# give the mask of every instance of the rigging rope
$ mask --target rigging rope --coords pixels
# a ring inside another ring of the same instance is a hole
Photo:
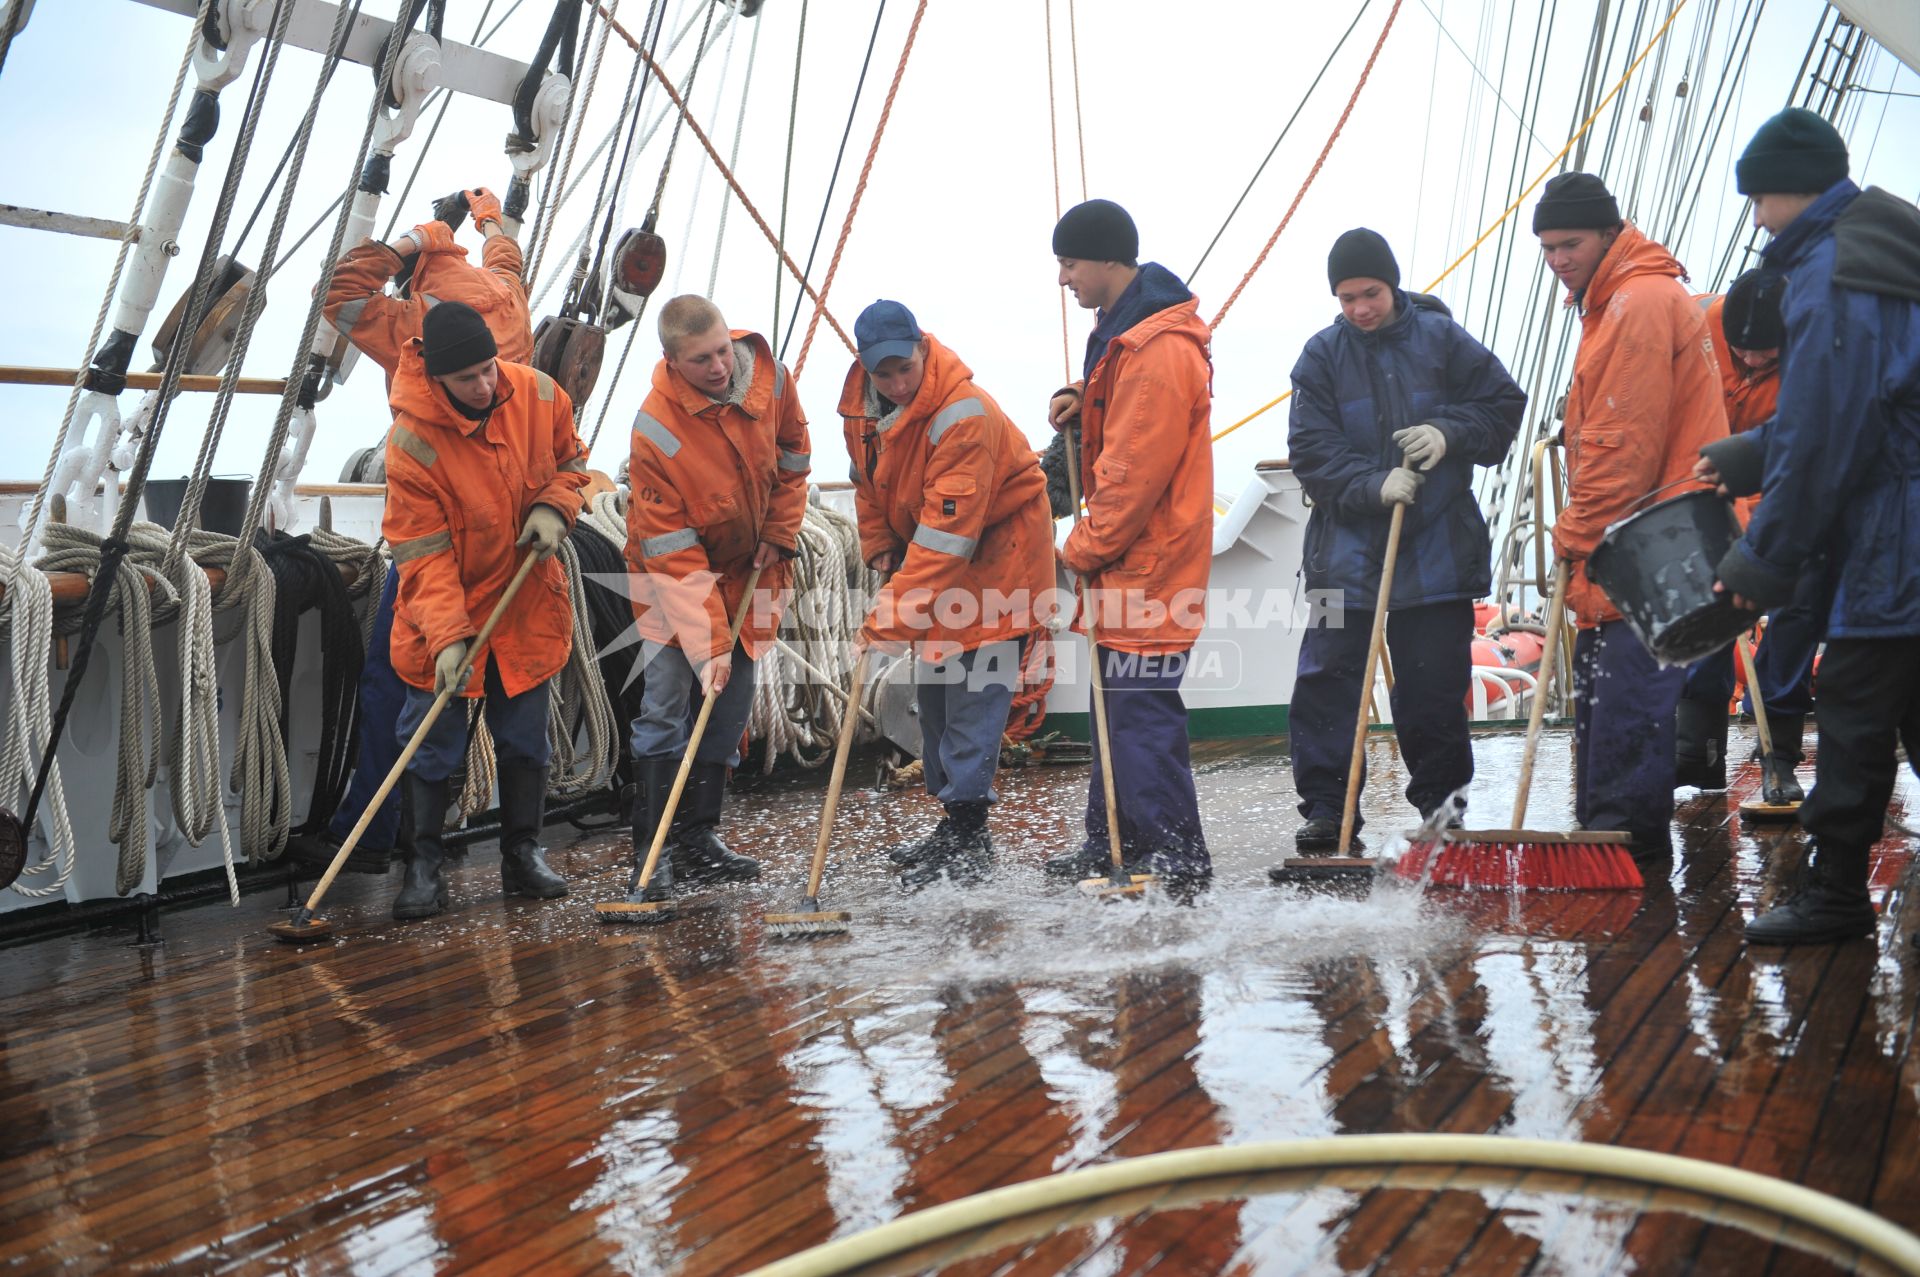
[[[1320,153],[1282,219],[1250,267],[1211,321],[1210,328],[1216,329],[1265,261],[1318,175],[1354,108],[1400,11],[1402,0],[1395,0],[1387,19],[1349,99]]]
[[[888,0],[879,0],[875,17],[836,155],[801,279],[810,279],[838,180],[877,42]],[[778,356],[784,360],[798,322],[799,311],[804,298],[796,295],[788,320],[785,337],[778,349]],[[776,248],[784,244],[784,223]],[[783,193],[787,185],[789,174],[783,177]]]
[[[1051,167],[1053,182],[1054,216],[1056,224],[1063,213],[1061,193],[1054,58],[1052,31],[1051,6],[1052,0],[1046,0],[1043,12],[1045,28],[1045,46],[1047,73]],[[1068,383],[1072,382],[1070,333],[1065,289],[1058,289],[1063,363],[1063,380]]]
[[[1520,206],[1533,191],[1551,175],[1560,162],[1580,140],[1644,60],[1661,41],[1689,0],[1679,0],[1666,20],[1620,78],[1567,142],[1538,174],[1515,198],[1495,221],[1491,224],[1422,291],[1431,292],[1476,251]],[[1214,443],[1226,437],[1287,399],[1293,394],[1290,389],[1213,436]]]
[[[9,810],[24,811],[36,784],[36,758],[53,756],[52,707],[47,654],[54,640],[54,608],[50,578],[25,562],[25,556],[0,544],[0,565],[9,580],[0,617],[9,646],[11,691],[4,708],[4,745],[0,747],[0,797]],[[47,854],[44,860],[26,865],[10,889],[25,898],[44,899],[62,893],[75,867],[76,842],[65,800],[63,780],[56,759],[47,774],[45,815]],[[50,874],[52,879],[36,886],[28,881]]]
[[[793,367],[794,378],[797,382],[804,370],[825,304],[825,297],[831,289],[847,244],[913,48],[929,0],[919,0],[905,40],[901,56],[882,107],[878,121],[816,303],[816,310],[809,322],[799,355]]]
[[[857,348],[794,262],[763,216],[741,186],[733,171],[725,162],[698,122],[691,115],[684,99],[675,89],[663,70],[618,23],[612,23],[614,28],[640,55],[684,119],[688,129],[702,145],[759,229],[776,248],[782,260],[825,316],[827,322],[852,354]]]
[[[729,166],[737,169],[739,152],[742,143],[750,96],[754,80],[754,69],[762,23],[756,19],[749,47],[748,57],[736,119],[736,129],[729,157]],[[728,216],[733,202],[730,193],[724,195],[716,235],[707,293],[709,299],[717,291],[718,275]]]
[[[678,296],[685,267],[690,256],[695,223],[703,190],[706,167],[702,165],[696,170],[693,191],[689,201],[686,225],[681,238],[682,251],[676,255],[672,293]],[[721,111],[735,47],[739,23],[733,20],[736,11],[730,7],[726,9],[726,44],[722,59],[718,81],[715,85],[712,110],[716,118]],[[670,165],[673,150],[677,145],[680,130],[677,126],[670,144],[668,161]],[[744,120],[736,120],[736,143]],[[737,163],[737,144],[729,163]]]
[[[586,86],[571,128],[567,130],[566,146],[558,169],[544,185],[546,194],[565,189],[603,63],[610,32],[603,22]],[[524,257],[522,275],[525,280],[534,279],[545,254],[559,210],[557,206],[550,210],[546,207],[547,201],[543,199],[540,204],[531,251]],[[617,12],[621,0],[612,0],[610,12]],[[589,16],[589,24],[598,16],[597,10]],[[627,108],[623,102],[622,119]]]
[[[797,127],[797,117],[809,0],[801,0],[798,36],[796,40],[785,163],[783,173],[779,229],[779,239],[782,243],[786,237],[793,156]],[[776,261],[770,340],[770,346],[778,350],[781,345],[780,327],[781,297],[784,274]]]
[[[1067,0],[1076,131],[1078,151],[1082,203],[1088,199],[1088,185],[1084,138],[1084,115],[1081,102],[1080,78],[1077,51],[1077,24],[1075,0]]]

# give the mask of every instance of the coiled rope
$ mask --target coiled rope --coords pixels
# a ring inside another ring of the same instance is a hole
[[[0,545],[0,566],[8,582],[4,600],[0,600],[0,638],[9,645],[11,690],[4,709],[4,743],[0,745],[0,796],[8,810],[23,811],[35,786],[39,759],[52,749],[52,700],[47,658],[54,638],[54,607],[49,577],[27,564],[23,555]],[[76,846],[57,757],[48,769],[43,814],[48,850],[45,860],[27,864],[10,889],[25,898],[46,898],[62,893],[74,870]],[[28,882],[51,874],[45,883]]]

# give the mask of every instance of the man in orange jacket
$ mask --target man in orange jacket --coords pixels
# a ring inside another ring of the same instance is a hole
[[[774,641],[805,509],[810,461],[807,424],[788,371],[759,334],[729,329],[719,309],[703,297],[684,294],[663,306],[658,323],[663,355],[634,426],[629,464],[628,558],[645,673],[641,710],[630,726],[637,788],[632,815],[636,884],[642,858],[662,817],[699,702],[710,691],[716,699],[672,828],[672,854],[664,855],[644,893],[629,893],[634,903],[670,900],[677,878],[739,881],[759,876],[759,862],[733,853],[717,834],[728,772],[736,764],[752,701],[755,662]],[[737,648],[728,639],[754,570],[761,573]]]
[[[1124,860],[1134,869],[1199,881],[1212,874],[1191,772],[1185,708],[1179,689],[1204,620],[1213,538],[1210,333],[1186,284],[1158,263],[1137,264],[1138,233],[1127,211],[1108,200],[1090,200],[1066,212],[1052,233],[1060,283],[1099,318],[1087,345],[1083,380],[1055,394],[1049,419],[1057,429],[1078,418],[1084,516],[1059,553],[1066,566],[1085,580],[1095,620],[1113,759],[1094,758],[1082,848],[1047,862],[1048,873],[1078,878],[1105,871],[1109,858],[1102,766],[1115,768]]]
[[[386,449],[388,491],[383,526],[400,578],[391,649],[394,670],[409,687],[397,734],[410,739],[438,693],[452,687],[473,639],[504,593],[525,550],[541,560],[508,608],[458,695],[484,698],[498,763],[503,888],[507,894],[549,899],[567,895],[566,882],[546,865],[540,844],[549,757],[547,681],[568,661],[572,631],[571,596],[560,564],[552,560],[581,508],[587,463],[567,395],[544,373],[497,358],[495,339],[481,315],[461,302],[446,301],[425,315],[422,334],[402,354],[389,399],[396,416]],[[429,917],[446,907],[440,816],[448,808],[448,780],[467,749],[467,715],[457,708],[438,717],[406,771],[417,826],[404,884],[392,907],[397,919]]]
[[[434,218],[384,245],[369,238],[337,262],[324,305],[324,318],[385,371],[389,389],[408,343],[421,335],[421,323],[436,299],[457,300],[471,305],[484,318],[502,357],[517,363],[531,358],[532,337],[518,245],[501,231],[499,201],[483,187],[437,200]],[[317,867],[328,864],[375,794],[400,751],[394,730],[405,701],[405,686],[393,672],[389,648],[400,574],[389,571],[376,611],[358,687],[359,716],[356,767],[346,791],[324,830],[294,836],[287,848],[289,856]],[[381,805],[349,861],[350,868],[385,875],[399,837],[402,804],[397,790]],[[486,270],[465,263],[465,250],[453,242],[453,230],[469,211],[486,242],[482,252]],[[384,291],[390,277],[397,291],[391,296]]]
[[[859,634],[860,645],[911,648],[927,792],[941,801],[946,815],[926,838],[891,853],[910,887],[983,873],[993,848],[987,825],[1002,735],[1019,681],[1024,647],[1040,624],[1038,608],[1054,585],[1051,515],[1037,458],[1027,438],[980,386],[958,356],[921,328],[904,304],[882,300],[865,309],[854,326],[858,356],[848,373],[840,406],[852,468],[863,560],[889,577]]]
[[[1720,372],[1730,431],[1735,436],[1754,430],[1773,418],[1779,394],[1780,356],[1785,337],[1783,313],[1784,273],[1760,266],[1733,280],[1724,296],[1701,297]],[[1769,802],[1797,803],[1805,797],[1793,770],[1803,758],[1804,719],[1812,710],[1811,674],[1815,652],[1824,633],[1825,587],[1818,572],[1805,574],[1795,602],[1773,613],[1754,657],[1759,688],[1747,691],[1762,698],[1775,752],[1764,762],[1763,792]],[[1735,651],[1729,646],[1690,667],[1677,718],[1678,743],[1676,785],[1725,790],[1728,705],[1736,682]],[[1757,496],[1736,502],[1744,526],[1758,503]]]
[[[1720,378],[1702,313],[1680,282],[1685,270],[1669,252],[1622,219],[1615,199],[1597,176],[1567,172],[1549,181],[1532,219],[1547,265],[1567,289],[1567,304],[1578,308],[1582,331],[1563,423],[1570,497],[1553,530],[1556,555],[1574,566],[1567,597],[1579,630],[1575,656],[1575,748],[1576,818],[1586,830],[1624,830],[1632,836],[1636,858],[1658,859],[1670,854],[1675,764],[1675,713],[1686,671],[1660,667],[1586,571],[1585,560],[1611,524],[1631,514],[1655,491],[1689,477],[1701,446],[1727,434]]]

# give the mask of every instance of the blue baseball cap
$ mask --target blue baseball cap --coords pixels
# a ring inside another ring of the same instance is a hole
[[[912,313],[902,303],[880,299],[865,308],[857,318],[854,331],[860,362],[870,372],[889,357],[912,358],[924,336]]]

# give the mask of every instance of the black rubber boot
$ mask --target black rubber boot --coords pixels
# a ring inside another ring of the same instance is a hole
[[[1294,834],[1295,849],[1303,854],[1333,854],[1338,851],[1340,828],[1340,822],[1326,818],[1314,818],[1299,827]],[[1365,850],[1365,845],[1359,836],[1357,829],[1349,845],[1349,852],[1356,853]]]
[[[1097,845],[1087,844],[1075,851],[1046,859],[1043,868],[1047,875],[1066,879],[1079,880],[1106,873],[1111,867],[1111,856],[1106,844]]]
[[[990,805],[986,802],[961,802],[946,804],[946,835],[925,857],[910,865],[900,881],[910,889],[926,886],[943,877],[958,883],[975,883],[984,879],[990,869],[993,846],[987,824]]]
[[[1749,945],[1794,945],[1835,943],[1873,935],[1878,920],[1867,889],[1867,851],[1862,849],[1839,852],[1816,845],[1798,891],[1792,899],[1751,921],[1744,932]]]
[[[1771,759],[1763,760],[1763,797],[1766,802],[1776,804],[1790,804],[1804,801],[1805,793],[1795,774],[1796,766],[1803,761],[1804,715],[1782,715],[1769,721],[1774,752]]]
[[[734,853],[717,834],[717,826],[723,811],[728,769],[724,763],[694,762],[673,826],[673,853],[679,875],[691,883],[719,881],[747,881],[759,878],[762,866],[757,860]]]
[[[569,894],[566,881],[546,864],[539,838],[543,823],[548,769],[500,761],[497,780],[502,825],[501,846],[501,871],[504,894],[556,900]]]
[[[915,842],[907,845],[891,848],[886,855],[896,866],[907,867],[944,854],[946,846],[951,839],[951,820],[944,814],[934,828]]]
[[[1727,785],[1726,752],[1729,717],[1724,703],[1683,697],[1678,703],[1676,722],[1676,765],[1674,779],[1675,788],[1692,787],[1712,791],[1725,789]]]
[[[656,830],[660,824],[678,767],[678,759],[669,755],[638,758],[635,765],[635,791],[630,821],[632,828],[632,866],[626,903],[661,903],[673,898],[675,886],[671,843],[663,846],[653,874],[643,891],[639,886],[639,879]]]
[[[1157,876],[1166,895],[1178,905],[1192,906],[1210,889],[1213,875],[1210,857],[1206,851],[1167,851],[1156,852],[1150,862],[1151,872]]]
[[[443,875],[446,857],[441,828],[449,799],[449,780],[427,781],[410,771],[403,776],[414,811],[423,814],[416,824],[412,848],[407,861],[403,885],[393,902],[392,915],[397,921],[427,918],[443,912],[447,906],[448,894]]]
[[[289,839],[284,855],[306,868],[321,874],[330,866],[343,841],[328,828],[317,832],[295,835]],[[362,842],[354,847],[343,864],[341,872],[384,876],[390,868],[394,853],[393,848],[371,847]]]

